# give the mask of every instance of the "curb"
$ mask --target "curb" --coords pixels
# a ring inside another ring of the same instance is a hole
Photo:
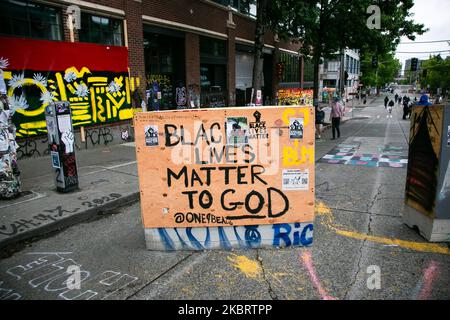
[[[10,237],[4,240],[0,241],[0,258],[10,249],[16,245],[23,243],[30,240],[35,240],[43,238],[53,232],[61,231],[61,230],[96,217],[102,217],[107,215],[115,209],[121,207],[131,204],[139,200],[140,196],[140,192],[138,191],[109,202],[104,205],[94,207],[61,219],[33,229],[25,231],[19,234]]]

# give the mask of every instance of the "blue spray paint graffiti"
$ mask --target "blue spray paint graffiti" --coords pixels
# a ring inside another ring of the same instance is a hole
[[[313,239],[313,223],[292,223],[290,224],[258,225],[246,226],[220,227],[184,228],[151,228],[145,229],[147,248],[155,250],[194,250],[215,249],[248,248],[273,247],[307,246],[311,244]]]

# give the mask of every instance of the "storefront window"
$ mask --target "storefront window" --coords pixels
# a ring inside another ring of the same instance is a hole
[[[230,6],[234,9],[241,13],[248,15],[252,17],[256,17],[256,1],[254,0],[211,0],[213,1],[224,6]]]
[[[205,37],[200,37],[200,85],[201,93],[200,98],[202,107],[222,107],[226,106],[227,88],[226,78],[227,62],[226,42],[223,40]]]
[[[81,28],[79,31],[79,40],[83,42],[87,42],[108,45],[123,46],[122,20],[109,18],[110,17],[104,17],[93,15],[83,12],[81,15]]]
[[[185,70],[184,39],[182,35],[172,36],[160,33],[152,30],[152,32],[144,32],[144,52],[146,76],[148,93],[149,97],[148,102],[150,109],[157,109],[166,110],[179,108],[188,105],[186,99],[177,99],[177,92],[187,93],[187,89],[185,85]],[[154,106],[155,102],[158,106]]]
[[[299,82],[300,80],[299,59],[299,57],[295,55],[289,54],[281,51],[280,56],[280,60],[284,65],[284,70],[282,80],[282,82]]]
[[[28,1],[12,0],[0,0],[0,34],[15,36],[49,40],[62,40],[62,27],[60,10],[49,6]]]

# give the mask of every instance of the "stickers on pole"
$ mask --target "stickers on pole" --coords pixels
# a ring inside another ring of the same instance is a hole
[[[144,228],[177,227],[236,226],[285,223],[310,222],[314,220],[314,108],[290,106],[286,107],[232,108],[204,109],[137,113],[134,118],[142,216]]]

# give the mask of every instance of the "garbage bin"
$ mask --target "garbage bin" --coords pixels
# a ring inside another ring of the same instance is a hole
[[[431,242],[450,242],[450,236],[450,109],[449,105],[437,105],[425,106],[415,105],[412,110],[409,143],[409,151],[405,201],[405,211],[403,217],[404,223],[411,227],[417,227],[421,235]]]

